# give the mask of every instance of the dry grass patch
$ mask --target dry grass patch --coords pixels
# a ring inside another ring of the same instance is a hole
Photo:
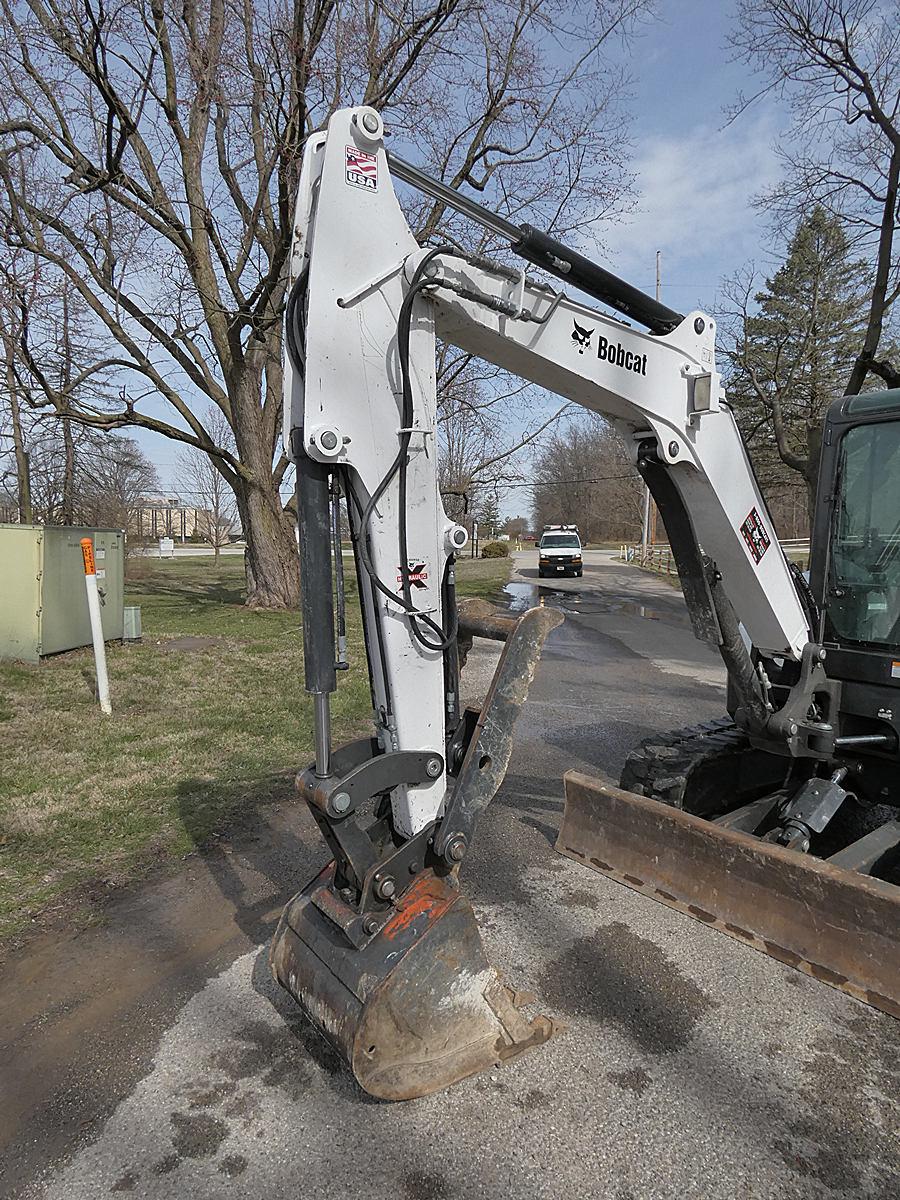
[[[93,658],[87,650],[56,656],[37,666],[0,662],[0,935],[14,933],[65,890],[96,878],[132,878],[151,860],[184,854],[238,818],[249,819],[259,805],[290,794],[292,773],[311,756],[311,710],[303,685],[298,613],[251,613],[243,608],[241,560],[142,561],[139,579],[129,581],[127,602],[142,606],[143,644],[108,646],[114,717],[103,719],[93,697]],[[358,623],[350,631],[354,662],[334,707],[338,738],[354,734],[370,709]],[[219,640],[195,650],[163,650],[170,638],[213,637]]]

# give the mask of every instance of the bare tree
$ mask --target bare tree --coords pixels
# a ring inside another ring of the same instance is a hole
[[[16,504],[19,522],[30,524],[33,520],[29,456],[26,445],[15,365],[17,358],[14,339],[5,327],[0,333],[3,356],[3,398],[8,412],[10,433],[6,435],[12,444],[12,459],[14,466]]]
[[[487,488],[525,482],[529,465],[516,458],[519,452],[538,445],[570,407],[568,403],[551,403],[548,410],[541,390],[473,357],[459,348],[445,345],[440,348],[438,359],[438,425],[441,449],[440,482],[448,515],[465,523]]]
[[[229,544],[236,515],[234,495],[221,473],[215,466],[210,456],[197,448],[184,449],[179,455],[177,487],[197,510],[197,533],[213,547],[216,561],[218,561],[221,547]],[[216,444],[229,448],[232,444],[231,429],[223,413],[210,405],[203,415],[204,424]]]
[[[900,291],[900,263],[894,247],[900,212],[900,6],[892,0],[741,0],[734,42],[741,55],[759,68],[764,83],[754,97],[740,99],[738,112],[759,96],[773,91],[787,98],[793,113],[792,131],[780,148],[786,168],[785,181],[763,200],[793,222],[815,201],[834,213],[853,231],[857,248],[865,248],[874,269],[865,333],[844,387],[847,394],[859,393],[870,371],[891,386],[900,386],[900,364],[878,357],[886,322]]]
[[[91,447],[80,456],[75,488],[77,521],[86,525],[122,529],[133,535],[139,532],[139,512],[146,496],[158,490],[159,484],[155,468],[134,440],[115,434],[106,433],[92,436]]]
[[[77,445],[85,441],[85,431],[73,426],[73,410],[102,401],[110,396],[106,364],[100,357],[101,344],[69,279],[52,271],[37,256],[8,247],[0,260],[0,333],[3,359],[3,380],[0,386],[0,399],[9,408],[16,447],[17,471],[20,482],[29,476],[33,481],[28,490],[43,494],[40,502],[33,505],[45,523],[73,524]],[[31,351],[34,345],[40,346],[40,359]]]
[[[546,523],[577,524],[584,541],[636,539],[640,536],[643,489],[640,478],[620,439],[606,421],[592,414],[583,414],[566,422],[536,457],[534,469],[534,526],[537,531]]]
[[[613,51],[648,8],[648,0],[404,0],[391,6],[322,0],[288,2],[140,0],[113,8],[101,0],[2,0],[0,202],[9,238],[69,279],[115,349],[103,366],[117,366],[125,376],[118,404],[78,405],[78,420],[103,429],[140,425],[205,452],[233,490],[247,540],[248,603],[261,606],[294,605],[299,595],[292,521],[280,494],[289,470],[279,446],[282,379],[281,324],[294,190],[303,140],[341,106],[364,102],[388,110],[393,138],[414,142],[420,159],[455,186],[475,188],[506,214],[526,211],[549,228],[559,228],[565,211],[586,227],[614,210],[628,180],[619,99],[626,86]],[[224,415],[233,434],[233,449],[218,443],[199,414],[210,403]],[[423,205],[413,215],[423,236],[435,232],[445,215],[439,205]],[[160,417],[143,402],[162,396],[172,416]]]
[[[11,459],[15,484],[16,506],[19,521],[27,524],[33,522],[33,509],[31,495],[31,472],[27,444],[30,421],[27,411],[26,385],[22,382],[20,344],[22,333],[22,319],[19,295],[22,284],[16,274],[22,270],[22,261],[14,255],[6,254],[0,264],[0,352],[3,356],[0,371],[0,400],[9,432],[4,434],[4,440],[10,443],[5,455]]]

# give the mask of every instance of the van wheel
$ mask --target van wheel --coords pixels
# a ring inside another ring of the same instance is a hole
[[[544,578],[545,576],[545,571],[541,568],[539,568],[539,578]]]

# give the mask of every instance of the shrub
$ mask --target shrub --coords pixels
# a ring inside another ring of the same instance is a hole
[[[481,550],[481,558],[486,559],[507,557],[509,554],[509,548],[508,543],[500,541],[493,541],[485,544]]]

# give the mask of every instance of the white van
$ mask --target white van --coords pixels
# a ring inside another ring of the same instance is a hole
[[[552,575],[573,575],[580,578],[583,573],[582,548],[577,526],[573,525],[546,525],[544,529],[538,546],[539,556],[539,577],[543,578]]]

